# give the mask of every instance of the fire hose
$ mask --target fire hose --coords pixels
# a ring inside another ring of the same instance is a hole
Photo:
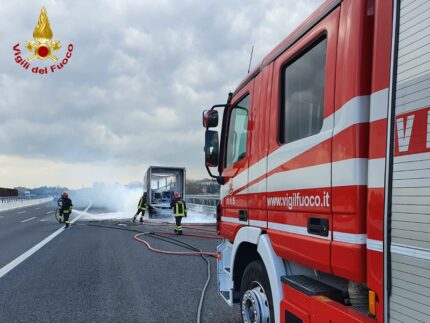
[[[196,319],[197,323],[201,323],[201,316],[204,299],[206,291],[211,279],[210,262],[207,257],[208,256],[218,258],[220,254],[211,252],[206,252],[188,243],[169,237],[169,235],[176,235],[176,233],[159,231],[143,232],[139,230],[126,227],[122,224],[119,226],[104,225],[89,223],[88,226],[102,227],[112,229],[116,229],[125,231],[136,232],[134,239],[146,245],[149,250],[162,254],[189,256],[201,256],[207,264],[207,279],[201,293],[197,311],[197,317]],[[158,249],[154,247],[147,241],[141,238],[143,236],[149,236],[190,250],[192,251],[175,251]],[[223,239],[219,236],[215,235],[189,234],[184,234],[181,236],[186,236],[210,239]],[[193,226],[187,226],[187,228],[193,230],[200,229]],[[215,230],[208,230],[202,229],[199,231],[216,232]],[[154,222],[144,224],[157,225]],[[169,223],[164,223],[161,225],[172,225]]]
[[[143,223],[146,225],[159,226],[169,226],[174,224],[166,221],[162,222],[152,221],[146,220]],[[190,225],[184,225],[181,227],[188,229],[199,231],[201,231],[213,233],[217,233],[217,231],[215,230],[206,229],[202,228],[198,228],[198,227]],[[214,224],[198,224],[199,227],[202,226],[208,226],[208,225],[212,226]]]

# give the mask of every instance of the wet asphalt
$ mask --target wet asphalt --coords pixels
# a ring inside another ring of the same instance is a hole
[[[79,220],[22,263],[0,278],[0,322],[196,322],[198,304],[203,286],[207,278],[207,263],[199,256],[182,256],[154,253],[133,238],[136,233],[127,229],[145,232],[156,231],[172,232],[173,228],[168,226],[137,225],[121,226],[116,222],[91,222]],[[46,214],[53,208],[49,205],[30,207],[24,213],[14,210],[0,213],[0,267],[4,266],[29,248],[60,228],[60,224],[56,223],[52,214]],[[210,258],[212,277],[204,301],[202,311],[202,322],[240,322],[239,307],[230,308],[216,293],[216,259]],[[184,241],[207,251],[214,252],[220,240],[181,236],[174,238]],[[187,250],[170,242],[163,241],[151,236],[144,236],[154,247],[165,250]],[[20,222],[35,216],[36,219]]]

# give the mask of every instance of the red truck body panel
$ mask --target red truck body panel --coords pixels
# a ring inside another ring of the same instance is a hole
[[[274,252],[285,263],[291,262],[346,282],[365,286],[376,293],[374,318],[370,319],[353,309],[323,298],[307,296],[293,288],[282,284],[283,299],[280,305],[281,320],[286,322],[288,310],[304,322],[384,322],[384,278],[385,263],[384,246],[389,242],[384,234],[389,190],[391,159],[406,157],[427,167],[429,161],[430,141],[430,109],[425,102],[427,74],[424,46],[417,48],[424,52],[410,69],[414,70],[412,87],[421,82],[416,91],[402,92],[409,97],[421,92],[420,104],[412,105],[413,99],[393,115],[393,140],[390,136],[393,93],[393,87],[398,74],[395,69],[398,40],[402,30],[423,28],[424,22],[416,18],[418,26],[412,25],[411,13],[423,8],[423,13],[430,12],[430,6],[427,2],[403,3],[387,0],[339,0],[327,1],[266,56],[263,60],[240,84],[224,117],[227,121],[230,112],[246,94],[250,99],[245,157],[229,167],[220,166],[222,176],[227,180],[221,189],[220,233],[234,245],[237,232],[244,227],[255,227],[268,237]],[[322,42],[325,42],[325,63],[321,130],[292,141],[287,141],[282,138],[286,120],[282,120],[286,93],[284,79],[287,69]],[[428,206],[424,201],[428,193],[428,169],[418,169],[404,169],[409,173],[396,175],[415,181],[411,189],[421,190],[415,206],[421,210],[420,219],[427,214]],[[430,255],[424,229],[417,244],[418,248],[397,244],[398,255],[426,260]],[[404,10],[405,28],[400,23],[400,32],[393,29],[401,18],[396,17],[395,10]],[[412,240],[409,232],[404,232],[399,241]],[[223,143],[228,142],[227,131],[222,131]],[[424,33],[419,37],[417,41],[429,37]],[[401,73],[407,73],[406,67],[401,66]],[[413,293],[404,286],[405,292]],[[390,149],[393,142],[393,155]],[[226,145],[222,149],[226,153]]]

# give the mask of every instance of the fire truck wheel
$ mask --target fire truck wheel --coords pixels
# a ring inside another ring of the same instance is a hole
[[[274,315],[273,304],[270,285],[267,273],[263,263],[261,260],[255,260],[246,267],[241,284],[241,310],[243,321],[247,323],[274,323]]]

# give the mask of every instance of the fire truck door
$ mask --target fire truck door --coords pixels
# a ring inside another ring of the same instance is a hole
[[[226,141],[224,167],[222,175],[228,180],[222,189],[222,196],[223,210],[221,228],[222,234],[228,238],[233,240],[236,233],[239,228],[248,224],[248,170],[250,154],[250,134],[249,113],[253,100],[253,91],[254,80],[252,80],[237,93],[231,103],[231,107],[228,111],[228,119],[226,131]]]

